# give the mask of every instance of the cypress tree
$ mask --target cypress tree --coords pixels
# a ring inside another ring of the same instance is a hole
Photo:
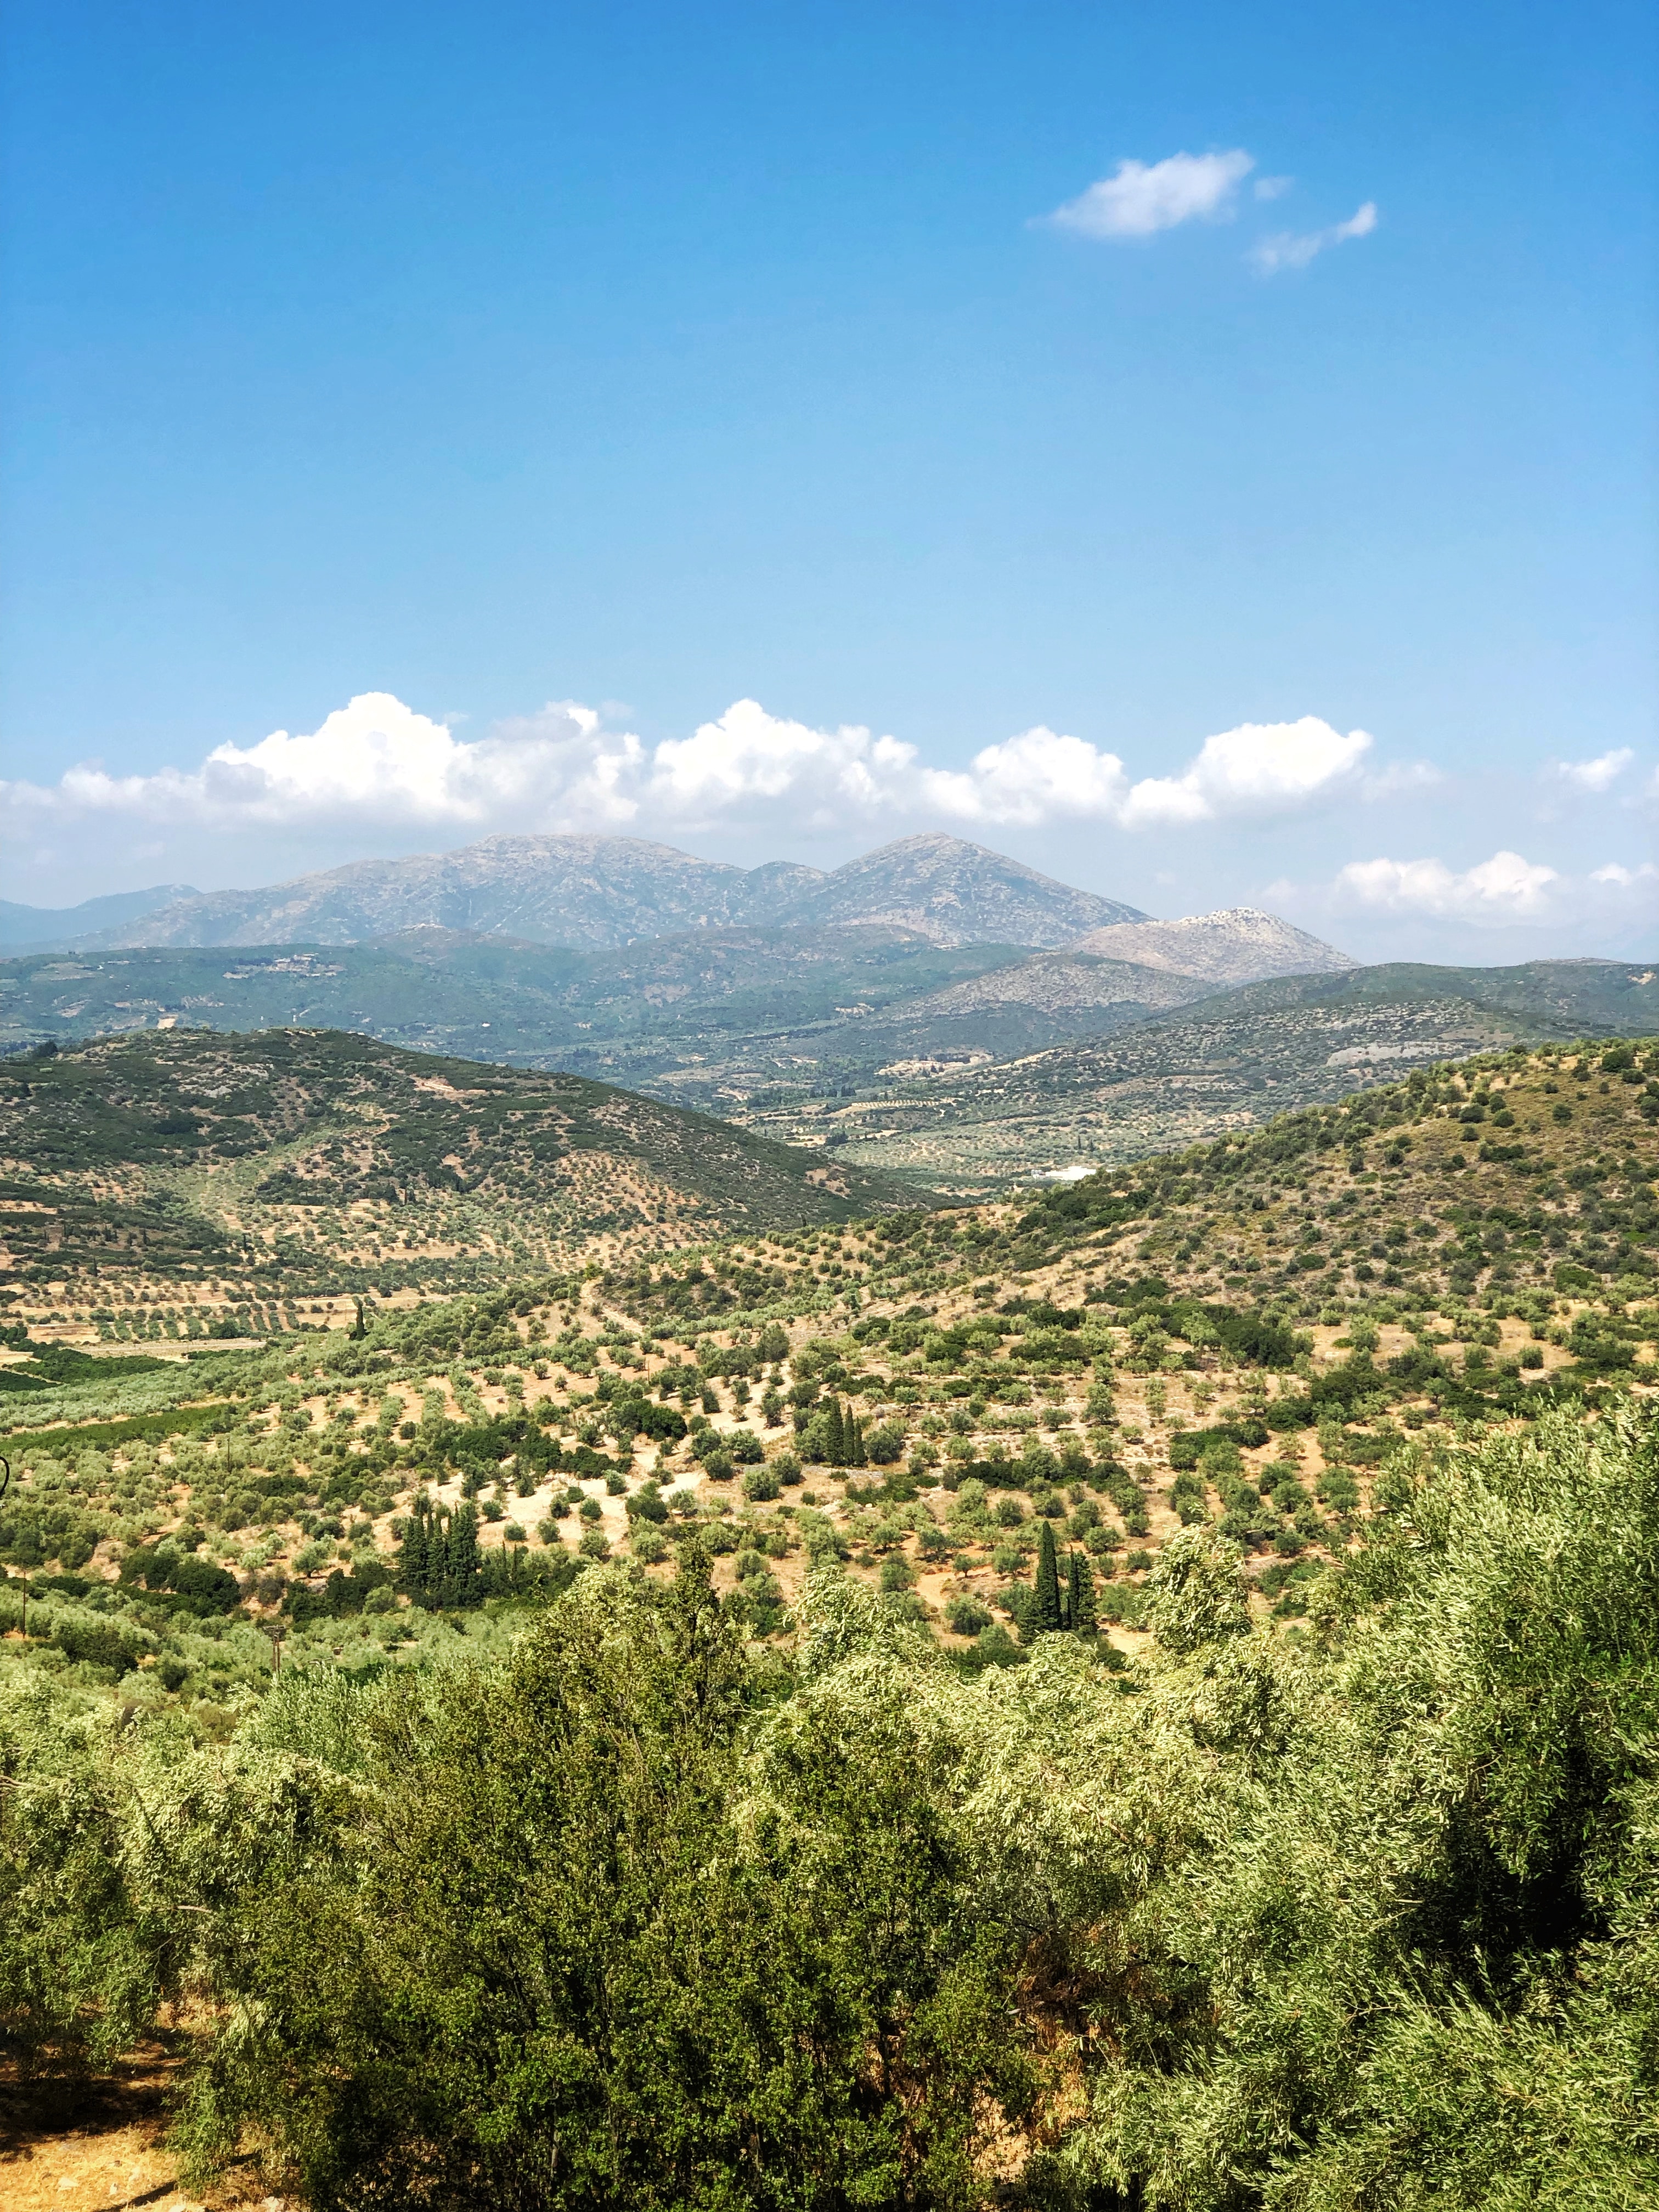
[[[1073,1634],[1091,1638],[1097,1633],[1097,1613],[1094,1578],[1091,1565],[1085,1553],[1073,1550],[1069,1559],[1069,1625]]]
[[[853,1415],[849,1408],[847,1422],[848,1439],[848,1466],[863,1468],[867,1463],[864,1438],[864,1424]]]
[[[399,1564],[398,1584],[409,1594],[416,1597],[424,1595],[427,1587],[428,1541],[427,1508],[424,1499],[416,1500],[405,1528]]]
[[[1042,1527],[1036,1581],[1035,1631],[1038,1633],[1059,1632],[1063,1626],[1056,1550],[1052,1523],[1045,1519]]]
[[[836,1468],[846,1468],[848,1463],[848,1442],[846,1423],[840,1401],[833,1396],[828,1401],[827,1419],[829,1452],[829,1464]]]
[[[450,1528],[453,1516],[447,1510],[434,1506],[431,1517],[428,1545],[427,1590],[431,1604],[442,1610],[453,1602],[450,1564]]]
[[[449,1535],[448,1581],[454,1594],[448,1601],[461,1608],[480,1602],[481,1565],[477,1539],[477,1515],[471,1504],[464,1504],[453,1515]]]

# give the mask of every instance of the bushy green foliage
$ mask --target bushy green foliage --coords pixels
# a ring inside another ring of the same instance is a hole
[[[979,1641],[953,1666],[905,1614],[914,1598],[848,1582],[826,1554],[807,1577],[793,1678],[743,1644],[735,1624],[771,1580],[763,1553],[743,1553],[738,1597],[718,1605],[695,1542],[665,1591],[622,1569],[590,1570],[507,1657],[362,1681],[299,1668],[223,1750],[192,1746],[165,1711],[131,1723],[39,1678],[0,1714],[0,2001],[11,2045],[41,2064],[98,2057],[131,2039],[169,1995],[210,1997],[218,2022],[182,2124],[204,2166],[250,2130],[313,2204],[1116,2206],[1192,2212],[1450,2205],[1638,2210],[1659,2191],[1659,1449],[1650,1421],[1551,1417],[1437,1462],[1396,1462],[1360,1548],[1304,1585],[1310,1631],[1299,1645],[1249,1626],[1226,1540],[1197,1527],[1168,1542],[1150,1583],[1154,1643],[1114,1674],[1074,1636],[1042,1635],[1025,1660],[968,1607],[951,1626]]]

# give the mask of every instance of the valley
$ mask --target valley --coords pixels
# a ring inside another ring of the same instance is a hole
[[[1145,1577],[1192,1506],[1254,1549],[1264,1600],[1297,1592],[1352,1539],[1372,1474],[1395,1450],[1655,1383],[1659,1348],[1659,1052],[1650,1047],[1516,1047],[1380,1085],[1011,1204],[872,1214],[872,1188],[744,1183],[747,1226],[733,1231],[684,1195],[711,1168],[679,1130],[681,1194],[670,1194],[662,1131],[620,1119],[615,1096],[401,1056],[350,1038],[234,1044],[198,1039],[94,1049],[83,1066],[28,1062],[28,1095],[7,1100],[11,1174],[33,1167],[37,1207],[55,1190],[62,1240],[34,1259],[14,1249],[0,1399],[21,1481],[0,1530],[15,1566],[82,1577],[167,1541],[243,1578],[228,1608],[307,1610],[324,1576],[395,1560],[414,1507],[479,1516],[477,1573],[537,1568],[623,1555],[654,1567],[692,1530],[708,1534],[727,1586],[781,1630],[805,1566],[824,1546],[888,1592],[919,1592],[917,1619],[968,1642],[1012,1620],[1053,1499],[1098,1581],[1097,1613],[1133,1642]],[[433,1259],[418,1244],[447,1156],[469,1162],[480,1211],[428,1225],[450,1249]],[[308,1616],[338,1654],[370,1634],[356,1585]],[[187,1143],[193,1176],[226,1192],[193,1216],[155,1178]],[[328,1177],[336,1241],[295,1224],[294,1188]],[[592,1208],[617,1200],[631,1157],[647,1233],[623,1234]],[[599,1180],[527,1203],[591,1143],[604,1144]],[[754,1146],[715,1156],[720,1173],[753,1172]],[[241,1637],[239,1680],[258,1682],[257,1642]],[[443,1298],[463,1261],[471,1294]]]

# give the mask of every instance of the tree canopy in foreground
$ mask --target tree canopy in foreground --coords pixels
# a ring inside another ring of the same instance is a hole
[[[628,1566],[588,1571],[506,1654],[361,1680],[297,1668],[221,1747],[203,1746],[165,1709],[128,1718],[64,1680],[17,1676],[0,1721],[0,2003],[12,2047],[36,2067],[96,2063],[178,1999],[205,2026],[181,2128],[200,2173],[242,2149],[313,2206],[745,2208],[1128,2206],[1183,2212],[1425,2206],[1632,2208],[1659,2200],[1659,1456],[1650,1417],[1638,1410],[1590,1421],[1567,1413],[1438,1456],[1405,1449],[1378,1476],[1359,1543],[1320,1580],[1302,1643],[1251,1625],[1235,1549],[1207,1523],[1166,1541],[1149,1589],[1154,1638],[1116,1674],[1071,1636],[1039,1636],[1026,1664],[964,1676],[896,1608],[824,1558],[804,1593],[796,1652],[744,1643],[692,1544],[667,1585]]]

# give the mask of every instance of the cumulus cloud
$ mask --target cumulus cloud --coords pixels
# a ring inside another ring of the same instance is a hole
[[[1240,184],[1255,167],[1254,158],[1242,149],[1195,155],[1180,152],[1151,166],[1132,159],[1123,159],[1112,176],[1092,183],[1079,197],[1055,210],[1047,220],[1054,225],[1095,239],[1120,240],[1145,238],[1194,219],[1215,220],[1231,214]]]
[[[1124,826],[1136,828],[1213,821],[1232,816],[1290,811],[1349,787],[1373,741],[1367,732],[1355,730],[1344,737],[1321,719],[1309,715],[1291,724],[1246,724],[1206,740],[1195,759],[1179,777],[1147,780],[1131,787],[1123,811]]]
[[[1369,235],[1376,228],[1378,215],[1376,203],[1367,201],[1347,221],[1307,233],[1280,232],[1261,240],[1251,250],[1249,258],[1260,275],[1272,275],[1285,270],[1306,268],[1320,253],[1334,246]]]
[[[652,814],[672,820],[704,820],[781,801],[825,820],[876,811],[910,782],[916,748],[854,725],[825,732],[769,714],[757,702],[745,699],[734,703],[719,720],[701,726],[689,740],[665,740],[657,746],[641,792],[641,803]]]
[[[1350,863],[1340,871],[1334,885],[1338,897],[1371,910],[1498,921],[1530,920],[1542,915],[1548,891],[1560,881],[1558,872],[1546,865],[1531,863],[1506,849],[1465,872],[1455,872],[1437,858],[1400,861],[1386,858]]]
[[[708,826],[773,823],[834,829],[941,821],[992,828],[1096,820],[1131,832],[1281,815],[1368,787],[1359,771],[1373,742],[1362,730],[1343,734],[1315,716],[1278,724],[1247,724],[1208,738],[1181,773],[1133,781],[1117,754],[1040,726],[984,748],[961,770],[926,764],[915,745],[856,725],[820,730],[742,699],[688,736],[649,746],[577,702],[556,702],[471,740],[381,692],[357,696],[308,734],[277,731],[253,745],[220,745],[198,767],[117,777],[94,765],[74,768],[55,786],[0,783],[0,810],[21,832],[101,817],[223,831],[418,830],[477,836],[494,829],[687,833]]]
[[[1562,781],[1583,793],[1595,794],[1605,792],[1635,757],[1632,749],[1625,746],[1582,762],[1555,762],[1551,772]]]
[[[485,738],[468,743],[388,694],[369,692],[331,714],[315,732],[296,736],[280,729],[250,747],[221,744],[193,771],[169,766],[148,775],[112,776],[96,763],[73,768],[54,788],[15,782],[0,785],[0,796],[11,812],[125,816],[173,823],[185,821],[228,827],[283,827],[359,820],[381,824],[482,825],[559,784],[586,810],[605,813],[609,793],[640,746],[637,738],[600,738],[597,714],[574,702],[550,707],[529,722],[507,724]]]
[[[1612,861],[1578,879],[1510,850],[1500,850],[1476,866],[1457,872],[1437,858],[1401,860],[1386,858],[1352,862],[1340,869],[1331,886],[1330,901],[1336,910],[1498,927],[1588,921],[1597,917],[1631,916],[1652,910],[1659,869],[1646,862],[1633,868]]]

